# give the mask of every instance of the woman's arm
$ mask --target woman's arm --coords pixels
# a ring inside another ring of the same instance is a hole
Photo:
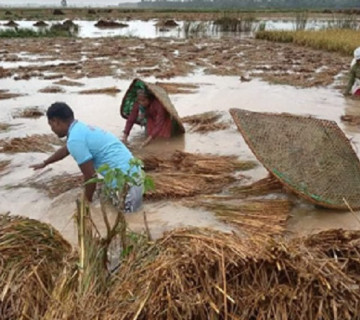
[[[139,105],[138,103],[134,103],[133,107],[129,116],[126,122],[125,129],[124,128],[123,142],[127,142],[127,139],[134,124],[135,123],[138,116],[139,109]]]

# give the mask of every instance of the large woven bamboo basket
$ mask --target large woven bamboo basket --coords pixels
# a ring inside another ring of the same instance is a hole
[[[320,206],[338,209],[347,209],[346,201],[354,210],[360,208],[360,162],[349,141],[335,122],[309,117],[297,116],[286,114],[261,113],[238,109],[231,109],[230,112],[239,130],[252,151],[260,162],[264,165],[266,169],[288,188],[300,196]]]
[[[120,113],[123,118],[127,119],[131,112],[133,105],[136,100],[136,94],[138,89],[146,89],[152,93],[159,101],[169,114],[173,122],[173,126],[177,127],[172,131],[178,133],[184,133],[185,129],[179,116],[166,91],[162,88],[154,84],[148,83],[140,79],[134,79],[130,85],[124,97],[120,106]]]

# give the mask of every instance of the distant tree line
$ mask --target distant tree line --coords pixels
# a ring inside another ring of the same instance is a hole
[[[292,9],[342,9],[351,8],[360,9],[360,0],[141,0],[140,7],[147,8],[215,8],[256,8],[260,8],[269,9],[273,8]]]

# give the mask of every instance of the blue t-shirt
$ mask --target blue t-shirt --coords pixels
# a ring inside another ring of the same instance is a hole
[[[71,125],[68,131],[67,146],[69,152],[79,166],[80,165],[90,160],[93,160],[95,169],[97,169],[104,164],[108,164],[110,168],[120,168],[125,174],[129,168],[129,161],[134,157],[129,150],[116,136],[111,133],[96,127],[91,126],[79,121],[75,120]]]

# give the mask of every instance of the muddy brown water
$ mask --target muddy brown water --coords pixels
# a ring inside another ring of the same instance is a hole
[[[360,132],[359,128],[341,123],[339,118],[344,114],[360,114],[360,101],[345,98],[336,90],[331,87],[296,88],[288,85],[274,85],[256,78],[246,82],[241,82],[238,76],[205,75],[200,69],[185,76],[172,78],[164,81],[195,84],[199,87],[190,94],[174,94],[170,96],[180,116],[185,116],[213,110],[225,111],[227,120],[231,120],[227,110],[234,107],[257,111],[284,112],[309,115],[336,121],[351,140],[357,153],[360,153]],[[81,88],[63,86],[64,93],[39,93],[42,88],[52,85],[54,80],[48,80],[32,77],[28,80],[15,80],[11,78],[0,78],[0,88],[25,95],[12,99],[0,100],[0,122],[12,124],[11,130],[0,133],[0,139],[27,135],[49,133],[50,131],[45,117],[34,119],[13,118],[12,114],[17,110],[36,106],[45,109],[55,101],[66,101],[74,110],[77,118],[88,123],[102,127],[121,137],[125,121],[119,116],[119,106],[122,98],[132,79],[123,80],[110,76],[88,78],[84,77],[76,80],[84,84]],[[81,190],[72,190],[54,199],[48,198],[44,192],[26,187],[10,188],[10,186],[23,184],[30,178],[45,179],[67,172],[72,173],[79,172],[75,162],[69,157],[40,171],[35,172],[28,166],[41,161],[50,155],[43,153],[34,153],[6,154],[0,153],[0,160],[12,159],[7,173],[1,176],[0,185],[0,211],[26,216],[50,223],[63,233],[68,240],[75,242],[75,230],[72,218],[75,208],[75,200]],[[231,231],[231,227],[220,222],[210,213],[203,210],[186,208],[178,201],[159,201],[161,202],[145,203],[142,211],[126,216],[131,230],[140,231],[144,229],[144,212],[145,210],[152,237],[159,237],[164,231],[181,226],[202,226]],[[191,133],[169,140],[155,141],[143,151],[155,154],[171,153],[175,150],[223,155],[237,155],[242,160],[256,160],[233,123],[230,129],[205,134]],[[343,212],[320,209],[300,199],[296,199],[296,204],[288,223],[288,230],[295,233],[306,234],[329,228],[360,229],[359,213]],[[99,94],[91,95],[80,95],[79,90],[105,88],[114,86],[122,90],[119,94],[111,95]],[[255,181],[268,175],[260,163],[257,168],[243,173],[249,177],[249,181]],[[140,128],[134,128],[129,142],[135,147],[145,137]],[[97,202],[93,206],[93,218],[103,231],[99,207]],[[160,80],[153,77],[148,77],[143,80],[154,82]]]

